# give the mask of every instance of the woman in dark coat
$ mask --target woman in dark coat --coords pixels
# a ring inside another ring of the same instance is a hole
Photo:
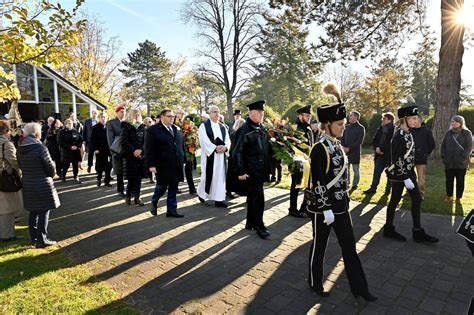
[[[107,114],[103,112],[98,115],[98,123],[92,127],[91,139],[89,151],[94,153],[96,158],[96,164],[95,164],[97,176],[97,186],[100,187],[102,178],[102,174],[104,171],[105,175],[104,182],[105,186],[109,187],[113,186],[110,184],[111,178],[111,171],[112,165],[111,158],[112,158],[110,150],[107,139],[106,125],[107,119]]]
[[[447,202],[453,202],[454,179],[456,179],[456,202],[460,202],[464,191],[464,184],[466,172],[469,165],[469,160],[472,149],[472,132],[466,127],[464,117],[458,115],[451,117],[451,124],[450,128],[445,135],[441,147],[441,156],[445,167]]]
[[[50,210],[60,207],[60,203],[58,195],[54,186],[53,177],[55,173],[54,164],[47,148],[40,142],[41,134],[41,126],[37,123],[30,123],[25,126],[24,131],[25,138],[22,143],[18,148],[17,155],[19,165],[22,172],[23,195],[24,209],[30,212],[29,217],[29,231],[32,243],[38,248],[44,248],[55,244],[56,242],[48,239],[48,232],[47,230]]]
[[[58,135],[59,131],[64,127],[61,121],[57,119],[55,119],[48,130],[46,135],[45,144],[49,152],[52,159],[55,163],[56,167],[56,172],[57,176],[61,177],[62,171],[61,154],[60,149],[58,143]]]
[[[128,112],[126,120],[122,122],[122,142],[124,162],[124,174],[128,180],[126,192],[126,197],[125,201],[127,205],[131,205],[131,198],[133,194],[135,205],[145,206],[140,197],[141,187],[141,182],[142,178],[146,177],[147,173],[144,155],[145,127],[142,123],[142,117],[140,111],[137,109],[132,109]]]
[[[80,150],[83,140],[81,133],[73,128],[73,121],[70,119],[65,119],[65,128],[59,131],[58,136],[58,142],[61,152],[61,159],[63,168],[62,171],[62,183],[66,182],[66,174],[71,163],[73,167],[73,176],[76,183],[80,184],[81,182],[78,177],[78,165],[82,160]]]

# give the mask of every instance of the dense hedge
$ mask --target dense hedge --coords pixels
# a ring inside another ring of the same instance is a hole
[[[474,129],[474,106],[464,106],[466,107],[461,107],[459,111],[459,115],[463,116],[465,119],[467,128],[471,130],[471,132],[473,127]],[[425,120],[425,124],[431,129],[432,129],[433,123],[433,116],[432,116]]]

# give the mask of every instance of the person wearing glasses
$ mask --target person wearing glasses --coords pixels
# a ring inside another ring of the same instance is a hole
[[[184,174],[183,170],[185,157],[185,147],[181,133],[173,123],[175,117],[171,109],[163,109],[160,114],[160,122],[152,126],[148,129],[146,140],[145,151],[146,163],[148,167],[149,171],[156,174],[156,184],[151,202],[151,208],[150,212],[153,216],[157,215],[158,200],[167,192],[167,206],[166,217],[181,218],[185,216],[177,212],[177,194],[179,182],[184,181]]]
[[[297,109],[298,116],[296,119],[297,131],[303,132],[306,140],[306,144],[311,148],[314,143],[314,136],[310,125],[311,117],[311,105],[310,105]],[[289,215],[300,218],[304,218],[305,216],[303,209],[305,204],[304,200],[299,210],[297,207],[297,202],[298,196],[300,189],[295,187],[301,182],[302,172],[297,171],[291,175],[290,200]]]
[[[207,200],[214,200],[216,207],[228,208],[225,202],[226,190],[226,161],[229,154],[231,143],[227,127],[219,120],[220,112],[218,106],[210,106],[209,111],[210,119],[203,123],[199,128],[198,134],[201,147],[201,180],[197,188],[198,198],[202,204]]]

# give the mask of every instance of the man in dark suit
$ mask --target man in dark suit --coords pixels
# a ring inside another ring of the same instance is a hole
[[[41,137],[41,142],[44,142],[46,138],[47,134],[47,133],[55,119],[54,117],[48,117],[47,122],[46,124],[42,125],[41,132],[42,130]]]
[[[91,117],[85,120],[84,124],[83,133],[83,137],[85,144],[85,150],[88,155],[88,163],[87,172],[89,173],[91,172],[91,168],[93,164],[93,160],[94,154],[90,149],[92,130],[92,129],[97,123],[97,117],[98,113],[97,110],[92,110],[91,113]]]
[[[145,148],[145,152],[146,162],[149,168],[149,171],[156,174],[156,184],[153,196],[151,202],[152,208],[150,212],[153,216],[157,216],[157,207],[159,199],[168,191],[167,198],[167,217],[181,218],[185,216],[177,212],[177,200],[176,196],[179,182],[184,180],[183,167],[185,156],[185,149],[182,135],[173,123],[175,117],[173,113],[170,109],[163,109],[160,114],[160,123],[150,127],[147,134]]]
[[[121,123],[125,116],[126,112],[124,105],[119,105],[115,108],[116,118],[107,121],[106,127],[107,137],[107,141],[110,148],[117,137],[121,137],[122,132]],[[120,156],[113,155],[112,158],[113,171],[116,176],[117,180],[117,190],[118,194],[122,197],[126,197],[124,191],[123,168],[123,164],[122,157]]]
[[[361,148],[363,142],[365,137],[365,128],[359,122],[360,116],[360,112],[353,111],[349,116],[349,123],[346,127],[346,129],[341,139],[341,143],[348,158],[349,163],[352,167],[354,173],[353,178],[351,190],[357,189],[360,179],[360,170]]]

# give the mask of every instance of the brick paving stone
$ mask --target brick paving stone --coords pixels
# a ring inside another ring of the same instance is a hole
[[[426,297],[423,301],[420,306],[420,309],[429,312],[437,314],[439,314],[443,308],[445,304],[445,302],[437,299],[436,298]]]
[[[246,214],[245,198],[241,197],[231,200],[229,208],[225,210],[214,208],[211,204],[201,205],[194,196],[187,195],[185,184],[179,187],[185,192],[178,196],[178,206],[185,219],[165,218],[165,201],[160,201],[158,217],[153,217],[140,207],[128,207],[117,196],[107,196],[106,190],[97,189],[94,174],[84,174],[82,185],[57,185],[63,207],[51,213],[50,228],[52,238],[59,239],[63,250],[77,263],[84,263],[99,280],[106,282],[118,291],[124,301],[146,314],[176,313],[233,314],[316,314],[403,314],[409,312],[420,314],[433,312],[458,314],[466,309],[471,297],[467,293],[473,282],[472,260],[464,243],[454,232],[451,217],[424,214],[423,219],[441,239],[439,244],[432,246],[411,242],[397,243],[381,237],[381,229],[385,221],[385,208],[351,202],[355,237],[371,292],[380,298],[374,303],[356,300],[351,295],[337,238],[331,233],[324,264],[326,285],[331,291],[331,297],[321,298],[309,289],[307,282],[308,258],[312,234],[310,219],[300,220],[287,216],[289,191],[272,188],[265,189],[267,204],[263,219],[272,232],[271,239],[263,241],[253,232],[244,229]],[[408,212],[397,211],[397,226],[402,234],[410,236],[411,217]],[[154,186],[143,184],[143,200],[149,202]],[[88,202],[82,202],[85,195]]]

